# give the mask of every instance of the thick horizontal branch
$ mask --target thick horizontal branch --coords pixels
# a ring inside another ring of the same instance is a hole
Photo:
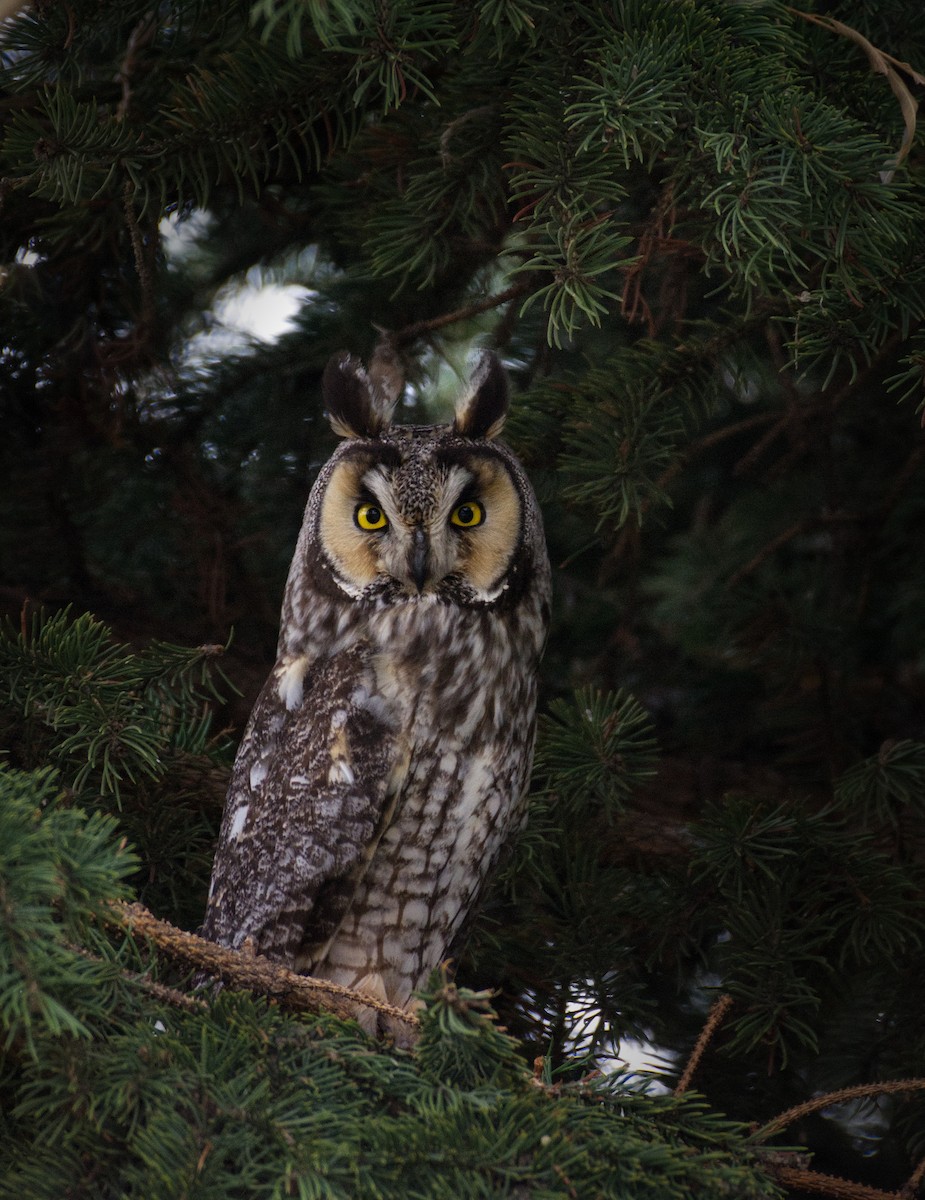
[[[298,974],[263,957],[233,950],[182,930],[156,917],[140,903],[114,903],[111,907],[115,923],[136,937],[150,941],[168,958],[209,975],[229,986],[269,997],[288,1010],[316,1012],[329,1011],[344,1019],[355,1018],[357,1006],[371,1009],[402,1025],[413,1038],[419,1028],[418,1020],[401,1009],[365,994],[328,981]]]

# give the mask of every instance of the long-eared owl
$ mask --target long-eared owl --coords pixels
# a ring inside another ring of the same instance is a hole
[[[485,352],[456,407],[455,421],[445,426],[394,426],[385,392],[346,354],[331,360],[323,378],[325,404],[333,428],[344,439],[322,469],[310,493],[283,602],[278,659],[254,707],[234,764],[213,871],[203,935],[230,947],[246,946],[296,970],[332,980],[403,1008],[448,950],[508,837],[522,824],[533,750],[538,665],[550,615],[550,572],[538,507],[529,482],[513,453],[497,439],[507,412],[507,385],[497,357]]]

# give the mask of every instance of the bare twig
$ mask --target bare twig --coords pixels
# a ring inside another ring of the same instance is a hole
[[[765,425],[776,419],[776,414],[766,412],[757,414],[714,431],[692,443],[684,450],[680,451],[675,459],[656,480],[655,486],[658,491],[664,490],[689,464],[699,454],[711,447],[754,427]],[[638,535],[639,527],[636,523],[626,522],[617,540],[605,559],[601,573],[601,581],[606,582],[615,564],[620,562],[627,550],[628,543]],[[646,497],[641,501],[640,516],[644,516],[652,506],[652,497]]]
[[[859,522],[862,518],[859,514],[849,513],[832,513],[813,517],[804,518],[792,525],[769,541],[748,563],[733,574],[727,582],[727,587],[731,588],[736,586],[755,571],[777,551],[789,542],[805,533],[834,524]]]
[[[738,421],[714,431],[690,444],[659,477],[656,482],[656,487],[662,489],[669,483],[700,453],[726,440],[752,428],[759,427],[775,420],[775,414],[764,412]],[[643,502],[643,511],[647,510],[650,504],[648,500]]]
[[[129,232],[137,274],[144,286],[147,275],[147,266],[145,261],[143,240],[134,206],[135,185],[127,178],[123,184],[123,210],[127,228]]]
[[[834,1200],[901,1200],[900,1192],[886,1191],[849,1180],[801,1168],[765,1164],[766,1172],[786,1187],[804,1192],[809,1192],[830,1197]]]
[[[287,1009],[315,1012],[325,1010],[343,1018],[355,1018],[357,1006],[370,1009],[400,1024],[408,1035],[414,1036],[419,1028],[419,1021],[404,1010],[352,989],[324,980],[298,974],[259,955],[251,955],[230,949],[184,931],[156,917],[140,904],[114,903],[111,907],[114,921],[133,935],[153,942],[161,952],[171,959],[198,970],[231,986],[268,996]]]
[[[496,112],[496,105],[483,105],[464,112],[445,127],[441,135],[439,144],[441,161],[444,169],[448,168],[454,159],[450,149],[450,143],[460,128],[469,122],[492,114]]]
[[[900,1193],[904,1200],[912,1200],[917,1195],[922,1184],[925,1180],[925,1157],[923,1157],[909,1178],[903,1186]]]
[[[885,76],[899,104],[905,128],[904,134],[898,151],[889,169],[880,173],[884,182],[890,182],[896,169],[908,155],[915,136],[918,102],[903,79],[902,74],[909,76],[915,83],[925,84],[925,77],[906,62],[897,59],[876,47],[857,30],[829,16],[802,11],[791,7],[786,7],[789,13],[853,41],[865,52],[872,70]]]
[[[780,435],[785,432],[793,417],[792,411],[788,409],[760,439],[752,445],[746,453],[736,464],[733,470],[733,475],[737,477],[747,473],[761,456]]]
[[[125,179],[123,186],[122,196],[124,217],[130,238],[136,270],[140,283],[142,302],[142,321],[146,326],[153,322],[155,307],[153,279],[149,260],[134,203],[136,188],[130,179]]]
[[[727,993],[723,993],[712,1005],[706,1021],[674,1090],[674,1095],[682,1095],[689,1087],[693,1076],[709,1043],[733,1005],[733,998]]]
[[[467,319],[478,314],[500,306],[529,291],[532,285],[529,281],[524,280],[513,285],[502,292],[462,307],[457,310],[411,324],[389,334],[392,344],[397,346],[409,342],[423,334]]]
[[[131,78],[138,65],[138,55],[140,50],[151,42],[157,30],[157,19],[153,16],[147,16],[138,22],[130,34],[119,70],[116,77],[122,88],[122,95],[115,113],[115,119],[120,122],[126,118],[131,101]]]
[[[902,468],[895,475],[893,485],[877,512],[881,522],[890,514],[897,503],[904,488],[925,459],[925,445],[919,444],[911,452]]]
[[[134,985],[149,993],[156,999],[187,1011],[202,1011],[208,1008],[206,1001],[150,979],[139,973],[120,968],[120,974]],[[84,958],[95,963],[104,963],[104,959],[80,946],[69,944],[69,949]]]
[[[794,1121],[804,1116],[838,1103],[861,1098],[912,1091],[925,1090],[925,1079],[919,1078],[885,1081],[852,1086],[823,1094],[801,1104],[786,1110],[758,1129],[753,1136],[757,1139],[763,1140],[781,1131]]]

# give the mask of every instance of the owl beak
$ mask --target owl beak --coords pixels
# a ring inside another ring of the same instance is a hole
[[[430,562],[430,545],[426,534],[421,527],[416,527],[413,532],[411,550],[409,558],[409,567],[410,573],[419,593],[423,592],[425,584],[427,581]]]

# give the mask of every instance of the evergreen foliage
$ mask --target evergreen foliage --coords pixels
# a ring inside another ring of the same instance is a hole
[[[53,771],[47,768],[30,773],[0,769],[0,854],[3,908],[3,934],[0,949],[0,1019],[3,1025],[5,1049],[33,1060],[39,1059],[38,1043],[43,1035],[52,1039],[88,1037],[91,1026],[106,1017],[106,997],[118,976],[111,965],[82,957],[79,946],[99,946],[103,939],[94,927],[109,899],[125,894],[125,880],[136,861],[116,839],[116,823],[113,818],[56,805],[61,790]]]
[[[813,1164],[877,1189],[921,1186],[925,1151],[923,1094],[900,1083],[925,1077],[922,854],[925,843],[925,443],[919,420],[925,375],[925,192],[915,102],[925,81],[925,24],[914,0],[813,0],[803,11],[774,0],[526,0],[132,1],[34,0],[0,28],[0,601],[13,621],[0,636],[0,1113],[0,1194],[14,1196],[753,1196],[845,1193],[751,1154],[760,1140],[718,1112],[811,1147]],[[232,747],[274,652],[279,599],[309,482],[333,444],[320,410],[319,375],[334,350],[369,356],[379,328],[390,329],[408,375],[401,420],[436,420],[470,346],[490,339],[509,366],[517,392],[507,433],[538,484],[557,579],[530,820],[462,949],[457,984],[435,976],[414,1053],[377,1046],[334,1017],[298,1018],[247,994],[194,994],[178,967],[122,934],[110,902],[131,894],[186,930],[198,926]],[[671,1084],[695,1045],[697,1098],[641,1096],[619,1072],[588,1082],[628,1037],[653,1042]],[[275,341],[229,331],[228,302],[259,284],[288,290],[299,310]]]
[[[356,1031],[330,1018],[301,1023],[246,995],[224,993],[210,1005],[183,1016],[142,998],[108,1007],[108,1034],[91,1040],[52,1036],[49,1028],[35,1057],[22,1063],[17,1106],[6,1119],[0,1195],[41,1198],[142,1196],[251,1197],[478,1197],[504,1195],[694,1198],[702,1189],[758,1200],[778,1194],[761,1170],[745,1130],[713,1113],[695,1099],[653,1100],[610,1085],[547,1089],[534,1082],[504,1036],[458,996],[453,1020],[446,1022],[440,988],[427,1011],[419,1055],[383,1052]],[[474,1075],[456,1053],[462,1038],[479,1042]]]
[[[203,875],[210,863],[216,812],[220,813],[226,779],[227,741],[212,734],[212,702],[220,698],[210,678],[214,660],[223,650],[217,646],[186,648],[154,640],[138,653],[116,642],[107,626],[86,613],[73,619],[65,609],[46,620],[36,613],[26,629],[16,630],[10,621],[0,632],[0,713],[5,743],[19,766],[40,770],[52,763],[71,803],[118,815],[120,825],[146,864],[136,883],[140,896],[156,906],[170,905],[175,914],[195,923],[204,904]]]

